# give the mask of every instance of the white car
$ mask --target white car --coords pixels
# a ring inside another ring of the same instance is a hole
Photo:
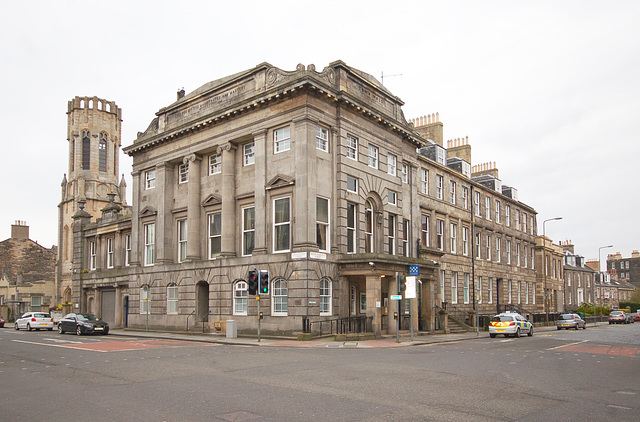
[[[489,329],[490,337],[495,338],[497,334],[502,334],[506,337],[510,335],[518,337],[523,334],[527,334],[529,336],[533,336],[533,326],[526,318],[515,312],[504,312],[491,318]]]
[[[23,314],[21,318],[17,319],[14,326],[15,330],[23,329],[32,330],[37,330],[46,329],[52,331],[54,326],[53,319],[50,314],[43,312],[28,312]]]

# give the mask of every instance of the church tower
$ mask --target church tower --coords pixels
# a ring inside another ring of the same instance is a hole
[[[94,218],[101,217],[101,211],[109,202],[109,194],[115,194],[115,203],[126,207],[126,186],[123,175],[119,183],[119,156],[121,144],[121,132],[122,110],[115,103],[95,97],[76,97],[68,102],[68,117],[67,136],[69,156],[68,173],[63,177],[61,201],[59,205],[58,259],[56,279],[56,289],[57,303],[63,305],[63,312],[70,312],[73,266],[73,216],[83,209]]]

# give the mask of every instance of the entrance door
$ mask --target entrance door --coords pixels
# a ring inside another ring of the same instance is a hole
[[[106,290],[101,290],[101,319],[103,320],[112,326],[115,326],[115,303],[116,293],[115,289],[110,289]]]
[[[209,285],[206,281],[202,280],[196,284],[196,318],[198,323],[202,323],[204,321],[208,321],[209,307]]]

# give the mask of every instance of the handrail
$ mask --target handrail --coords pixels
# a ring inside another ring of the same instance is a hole
[[[357,316],[355,317],[349,317],[335,318],[312,321],[309,322],[309,332],[317,332],[321,335],[324,335],[327,329],[330,335],[336,334],[359,333],[373,332],[372,325],[373,317],[363,316]],[[313,327],[317,327],[314,331]]]

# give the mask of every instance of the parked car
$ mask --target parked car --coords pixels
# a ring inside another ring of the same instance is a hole
[[[504,334],[505,337],[511,335],[517,338],[522,334],[526,333],[529,337],[533,335],[533,326],[526,318],[515,312],[504,312],[491,318],[489,329],[490,337],[495,338],[497,334]]]
[[[625,312],[626,323],[634,323],[634,319],[632,314],[631,313],[627,313]]]
[[[609,324],[626,324],[627,322],[627,318],[624,312],[622,311],[612,311],[609,315]]]
[[[577,330],[580,328],[586,329],[586,322],[577,314],[562,314],[556,322],[557,330],[568,329],[572,328]]]
[[[640,321],[640,311],[638,312],[634,314],[633,313],[633,318],[634,322],[636,321]]]
[[[15,330],[23,329],[27,329],[29,331],[34,330],[46,329],[50,331],[53,330],[53,319],[50,314],[43,312],[28,312],[23,314],[20,318],[16,320],[14,326]]]
[[[73,332],[78,335],[99,333],[105,335],[109,333],[109,326],[107,322],[101,320],[93,314],[87,313],[70,313],[63,317],[58,323],[58,333],[63,334],[66,332]]]
[[[0,328],[4,328],[5,321],[0,315]]]

